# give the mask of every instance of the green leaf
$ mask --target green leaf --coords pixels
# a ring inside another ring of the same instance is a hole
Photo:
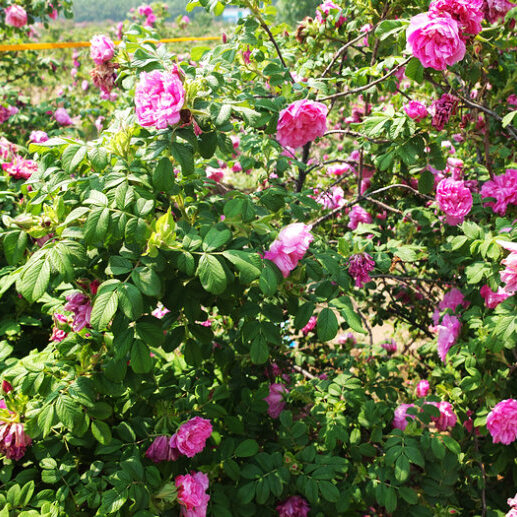
[[[68,173],[73,173],[77,168],[86,156],[87,150],[86,146],[76,145],[69,145],[64,151],[62,157],[62,161],[63,169]]]
[[[114,488],[109,490],[102,493],[102,503],[97,513],[99,515],[108,515],[116,512],[122,508],[127,500],[128,496],[128,492],[126,488],[120,491]]]
[[[511,124],[514,118],[517,114],[517,109],[516,111],[512,111],[508,113],[503,117],[502,122],[502,127],[504,128]]]
[[[428,194],[433,191],[434,187],[434,183],[435,179],[433,174],[426,168],[421,174],[418,183],[418,189],[420,193],[424,194]]]
[[[406,77],[410,78],[420,84],[423,82],[424,74],[424,68],[421,63],[417,58],[412,58],[408,64],[406,65],[405,72]]]
[[[394,255],[406,262],[413,262],[417,260],[417,255],[415,251],[415,250],[408,246],[402,246],[400,247],[394,251]]]
[[[214,251],[228,243],[232,239],[232,234],[230,230],[226,229],[220,230],[214,227],[208,231],[203,240],[203,251]]]
[[[238,445],[235,451],[235,457],[249,457],[254,456],[258,453],[259,449],[258,443],[252,439],[246,439]]]
[[[93,168],[96,172],[100,172],[105,169],[109,162],[109,157],[107,152],[104,147],[97,147],[88,150],[88,157],[91,163]]]
[[[68,429],[73,430],[80,425],[81,421],[84,417],[81,407],[72,399],[66,395],[60,395],[57,400],[55,407],[58,418]]]
[[[214,154],[216,150],[217,146],[217,141],[218,141],[216,132],[205,132],[200,135],[199,140],[199,151],[202,157],[206,159],[210,159]]]
[[[418,500],[418,496],[416,492],[412,489],[408,487],[402,486],[398,488],[400,496],[409,504],[413,505],[417,504]]]
[[[133,269],[133,265],[131,261],[122,257],[118,256],[111,256],[109,259],[107,268],[105,270],[106,274],[111,275],[124,275],[128,273]]]
[[[269,296],[273,296],[276,292],[278,284],[277,275],[272,264],[269,264],[266,262],[259,279],[259,286],[264,295]]]
[[[171,152],[174,158],[180,165],[184,174],[187,175],[193,174],[195,169],[194,164],[194,151],[191,145],[177,142],[173,142],[171,145]]]
[[[294,325],[297,330],[299,330],[305,326],[308,322],[313,313],[315,308],[315,304],[311,302],[307,302],[300,306],[298,310],[294,321]]]
[[[261,261],[258,254],[239,250],[227,250],[223,252],[223,256],[229,260],[239,271],[241,280],[245,283],[250,283],[261,275],[261,271],[260,267]]]
[[[203,254],[200,259],[197,271],[197,275],[199,276],[201,283],[205,290],[213,294],[222,294],[226,288],[227,284],[226,274],[223,267],[219,259],[213,255]]]
[[[336,336],[338,329],[338,323],[337,318],[333,310],[329,308],[325,308],[321,310],[318,316],[317,325],[317,332],[318,338],[322,341],[327,341],[331,340]]]
[[[131,283],[123,283],[117,287],[117,291],[119,298],[119,305],[125,316],[133,320],[137,319],[143,313],[143,300],[141,292]]]
[[[169,158],[163,157],[159,162],[157,166],[152,175],[153,186],[157,190],[161,192],[169,193],[174,191],[176,186],[173,167],[171,162]]]
[[[131,356],[130,363],[131,367],[135,373],[140,374],[144,374],[150,372],[152,368],[153,364],[152,359],[150,355],[150,351],[147,345],[141,341],[138,340],[134,342],[131,352]]]
[[[324,499],[330,502],[334,503],[339,500],[340,493],[337,487],[329,481],[323,481],[318,481],[319,490]]]
[[[110,427],[105,422],[98,420],[92,420],[91,425],[91,430],[94,437],[97,441],[103,445],[107,445],[111,442],[112,438]]]
[[[154,297],[158,297],[161,292],[161,281],[157,273],[152,269],[145,267],[139,267],[132,272],[131,277],[135,284],[138,289],[145,295]]]
[[[406,481],[409,477],[410,471],[410,463],[407,457],[402,453],[397,459],[395,463],[395,477],[398,481],[402,482]]]
[[[45,260],[38,260],[25,269],[17,283],[17,287],[21,295],[30,302],[36,302],[45,292],[50,280],[50,264]]]
[[[397,506],[397,495],[395,489],[391,487],[387,487],[384,503],[385,507],[388,512],[388,513],[392,513],[396,510]]]
[[[250,358],[254,364],[264,364],[268,360],[269,356],[269,349],[265,339],[260,336],[253,340],[250,350]]]
[[[55,418],[56,414],[55,412],[54,405],[47,405],[42,408],[38,415],[37,419],[37,423],[38,427],[42,432],[44,438],[49,434],[51,429],[55,422]]]
[[[113,317],[117,309],[119,301],[119,296],[117,290],[111,290],[97,295],[94,302],[91,314],[91,324],[95,329],[100,330],[105,329]]]
[[[332,303],[339,308],[341,313],[345,320],[351,329],[362,334],[367,334],[367,331],[363,327],[362,321],[358,313],[357,314],[349,297],[342,297]]]
[[[5,234],[3,241],[3,248],[6,259],[9,265],[14,265],[18,263],[21,259],[25,251],[28,239],[27,233],[20,231],[13,231]]]

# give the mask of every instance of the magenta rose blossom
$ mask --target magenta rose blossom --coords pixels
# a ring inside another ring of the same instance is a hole
[[[502,259],[502,264],[506,266],[506,268],[500,275],[502,281],[506,284],[504,288],[508,294],[514,294],[517,290],[517,243],[498,240],[497,243],[507,250],[511,251],[510,255],[503,260]]]
[[[433,0],[429,7],[429,13],[433,15],[440,15],[444,13],[449,14],[452,18],[458,22],[460,29],[460,35],[464,40],[466,35],[477,35],[481,30],[481,24],[483,17],[482,6],[483,8],[483,0]]]
[[[182,475],[175,477],[175,484],[177,488],[177,499],[182,508],[182,517],[203,517],[206,515],[207,507],[210,497],[206,492],[209,485],[209,480],[207,474],[200,472],[193,472],[190,474]]]
[[[440,413],[439,417],[432,417],[432,421],[435,422],[437,429],[441,431],[446,431],[450,427],[454,427],[457,422],[457,417],[453,410],[452,405],[448,402],[442,401],[438,403],[434,402],[428,402],[438,408]]]
[[[487,420],[487,428],[491,435],[494,443],[501,443],[507,445],[517,440],[517,400],[513,399],[506,399],[497,404],[488,415]]]
[[[175,461],[179,456],[178,451],[170,446],[170,437],[163,435],[155,438],[155,439],[151,445],[145,453],[145,456],[151,460],[156,463],[163,461]]]
[[[101,65],[109,61],[113,58],[115,51],[115,46],[113,42],[109,37],[102,35],[95,35],[91,40],[91,44],[90,55],[92,59],[96,65]]]
[[[11,162],[5,163],[2,164],[2,169],[6,172],[12,177],[17,180],[22,179],[29,179],[33,173],[37,171],[38,167],[37,163],[31,160],[27,160],[21,157],[22,156],[15,155]]]
[[[44,131],[38,130],[34,130],[36,131],[32,131],[29,138],[31,142],[38,143],[43,143],[49,140],[49,138],[46,132]]]
[[[463,59],[466,51],[466,47],[460,36],[458,22],[448,15],[434,16],[427,13],[421,13],[412,18],[406,34],[407,38],[407,45],[408,49],[415,57],[419,59],[424,67],[428,67],[441,71]]]
[[[308,322],[301,330],[301,332],[305,335],[306,335],[316,327],[317,323],[317,317],[315,316],[311,316]]]
[[[195,417],[183,424],[182,424],[176,433],[175,433],[170,440],[170,447],[176,449],[182,454],[190,458],[194,457],[198,453],[205,449],[206,441],[212,434],[212,426],[210,420],[199,417]]]
[[[430,390],[430,386],[429,381],[425,380],[421,380],[418,384],[416,389],[416,393],[417,397],[422,398],[427,396]]]
[[[64,309],[74,313],[72,328],[75,332],[79,332],[84,328],[90,326],[90,320],[92,308],[91,302],[88,296],[80,292],[70,295],[66,297],[67,302],[64,306]]]
[[[61,107],[56,109],[54,113],[54,117],[57,123],[63,126],[73,125],[73,121],[65,108]]]
[[[27,24],[27,14],[24,8],[18,5],[13,5],[5,8],[5,23],[10,26],[20,28]]]
[[[517,169],[507,169],[505,173],[499,176],[495,176],[490,180],[484,183],[481,188],[481,196],[484,198],[494,198],[496,201],[485,202],[484,207],[491,207],[494,212],[499,215],[505,215],[508,205],[517,205]]]
[[[185,91],[177,70],[167,71],[155,70],[151,72],[142,72],[136,87],[135,96],[136,112],[139,124],[144,127],[154,126],[157,129],[164,129],[169,126],[177,124],[180,120],[180,112],[183,107],[185,100]]]
[[[486,284],[481,288],[480,293],[484,299],[486,307],[492,309],[496,307],[501,303],[505,301],[511,295],[507,293],[503,287],[499,287],[497,291],[495,292]]]
[[[397,349],[397,345],[396,340],[392,339],[382,343],[380,346],[390,354],[396,353]]]
[[[440,181],[436,190],[436,197],[439,207],[446,215],[446,220],[449,225],[457,225],[463,222],[464,218],[471,210],[473,203],[472,195],[470,191],[465,185],[464,181],[458,181],[447,178]]]
[[[443,94],[440,98],[434,101],[431,106],[431,111],[433,112],[432,125],[436,130],[441,131],[449,121],[451,116],[457,113],[458,99],[452,95],[448,94]]]
[[[303,146],[308,143],[325,134],[327,127],[327,118],[328,110],[327,106],[319,102],[307,100],[296,101],[280,112],[277,128],[277,140],[283,146],[295,149]]]
[[[332,15],[332,11],[339,11],[340,15],[338,20],[335,25],[336,28],[338,28],[346,22],[346,18],[341,14],[342,10],[340,7],[330,0],[326,0],[316,8],[316,20],[322,24],[326,23],[328,16]]]
[[[403,431],[405,430],[408,424],[408,418],[413,419],[416,417],[413,415],[407,414],[407,410],[411,407],[415,407],[415,404],[401,404],[395,409],[393,423],[393,427],[399,429]]]
[[[426,107],[423,103],[413,100],[404,106],[404,110],[409,117],[417,122],[421,121],[428,116],[428,112]]]
[[[361,287],[371,280],[369,273],[375,269],[375,262],[368,253],[360,253],[350,257],[348,263],[349,265],[348,272],[355,281],[355,287]]]
[[[285,385],[276,383],[270,385],[269,390],[269,395],[263,399],[268,403],[268,412],[269,416],[275,419],[279,417],[286,404],[284,398],[289,392]]]
[[[490,23],[493,23],[500,19],[503,21],[508,11],[513,8],[516,4],[507,0],[484,0],[483,9],[485,17]]]
[[[32,441],[29,435],[24,431],[24,427],[22,423],[15,423],[0,421],[0,453],[5,455],[7,459],[19,460],[24,456],[27,448],[31,445]]]
[[[276,507],[279,517],[307,517],[310,510],[310,507],[307,501],[301,496],[296,495],[290,497],[282,503]]]
[[[451,309],[452,311],[456,311],[457,307],[461,305],[464,309],[468,307],[469,303],[465,298],[463,294],[458,288],[453,288],[446,293],[441,301],[438,305],[438,307],[441,311],[445,311],[447,309]]]
[[[287,226],[281,230],[277,238],[271,245],[269,250],[265,253],[264,258],[270,260],[277,265],[285,278],[289,277],[289,273],[297,267],[298,263],[304,256],[313,238],[310,232],[310,227],[302,223],[294,223]]]
[[[351,210],[349,214],[350,221],[347,226],[354,231],[358,227],[359,223],[371,224],[372,220],[372,216],[364,209],[358,205],[355,205]]]
[[[448,314],[445,314],[440,325],[437,326],[438,334],[437,346],[440,358],[445,365],[446,361],[446,357],[449,350],[455,343],[461,331],[461,324],[459,320],[456,316],[452,316]]]

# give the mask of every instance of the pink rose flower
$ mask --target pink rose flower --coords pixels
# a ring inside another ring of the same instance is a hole
[[[12,177],[17,180],[23,179],[25,180],[30,178],[32,174],[38,170],[38,166],[36,162],[22,158],[21,156],[15,155],[11,162],[9,162],[2,164],[2,169],[6,172]]]
[[[383,342],[380,346],[389,354],[394,354],[397,350],[397,344],[395,340],[391,338],[391,340]]]
[[[434,16],[428,13],[421,13],[412,18],[406,34],[407,38],[407,48],[415,57],[419,59],[424,67],[428,67],[441,71],[463,59],[466,51],[465,45],[460,36],[460,29],[457,21],[452,18],[448,15]]]
[[[451,288],[444,296],[438,307],[441,311],[445,311],[446,309],[450,309],[454,312],[456,311],[457,307],[461,305],[464,309],[468,307],[469,303],[464,297],[461,291],[456,288]]]
[[[315,316],[311,316],[308,322],[301,330],[304,335],[306,335],[316,327],[317,323],[317,317]]]
[[[496,200],[484,203],[484,207],[491,207],[494,212],[499,215],[505,215],[508,205],[517,205],[517,169],[507,169],[505,173],[499,176],[495,176],[490,180],[484,183],[481,188],[481,196],[484,198],[493,198]]]
[[[446,220],[449,225],[457,225],[463,222],[464,218],[471,210],[473,203],[472,195],[470,191],[465,185],[463,181],[458,181],[447,178],[440,181],[436,190],[436,197],[439,207],[446,215]]]
[[[263,399],[268,403],[268,413],[271,418],[278,418],[285,407],[285,397],[289,392],[285,385],[277,383],[272,383],[269,388],[269,395]]]
[[[488,415],[486,425],[492,437],[493,443],[501,443],[507,445],[517,440],[517,400],[513,399],[506,399],[497,404]]]
[[[53,330],[50,340],[52,341],[59,342],[63,341],[67,336],[68,334],[63,330],[59,329],[56,327],[54,327]]]
[[[375,262],[368,253],[360,253],[350,257],[348,261],[348,272],[355,281],[355,286],[360,287],[372,280],[369,274],[375,267]]]
[[[347,163],[340,163],[331,166],[327,168],[327,171],[329,175],[339,177],[345,174],[349,174],[351,173],[356,174],[355,168],[351,165]]]
[[[212,426],[210,420],[196,416],[180,426],[177,432],[170,438],[170,447],[176,449],[182,454],[190,458],[193,457],[204,449],[206,444],[206,440],[212,435]]]
[[[27,24],[27,14],[24,8],[18,5],[11,5],[5,9],[5,23],[10,26],[20,28]]]
[[[339,13],[342,13],[342,9],[340,7],[330,0],[326,0],[316,8],[316,20],[322,24],[326,23],[328,17],[334,15],[333,11],[339,11]],[[341,14],[339,18],[335,25],[336,28],[338,28],[346,22],[347,18]]]
[[[428,112],[426,107],[423,103],[413,100],[404,106],[404,110],[409,117],[417,122],[421,121],[428,116]]]
[[[441,131],[449,121],[451,116],[457,112],[458,99],[452,95],[448,94],[443,94],[440,98],[434,101],[431,106],[431,109],[434,114],[432,120],[432,125],[436,130]]]
[[[508,104],[513,106],[517,106],[517,94],[512,94],[508,96],[507,101]]]
[[[137,10],[139,15],[147,17],[153,14],[153,10],[151,6],[151,5],[144,4],[140,6],[139,6]]]
[[[224,179],[225,174],[223,170],[222,169],[218,169],[208,166],[206,168],[206,172],[207,178],[219,183]]]
[[[163,461],[175,461],[179,456],[178,451],[170,446],[170,437],[163,435],[155,438],[153,442],[147,450],[146,449],[145,455],[147,458],[156,463]]]
[[[517,243],[498,240],[497,243],[507,250],[511,251],[510,255],[503,260],[502,263],[507,268],[500,274],[502,282],[506,284],[504,288],[505,292],[509,294],[514,294],[517,290]]]
[[[307,517],[310,510],[310,507],[307,501],[301,496],[296,495],[290,497],[282,503],[277,506],[276,508],[279,517]]]
[[[407,428],[409,418],[413,419],[416,417],[413,415],[407,414],[407,410],[411,407],[415,407],[415,404],[401,404],[395,409],[393,423],[393,427],[403,431]]]
[[[483,6],[485,17],[490,23],[493,23],[500,19],[503,21],[508,11],[517,5],[507,0],[484,0],[484,6]]]
[[[38,143],[43,143],[49,140],[49,138],[46,132],[44,131],[38,130],[34,130],[36,131],[32,131],[29,138],[31,142]]]
[[[177,70],[169,71],[155,70],[151,72],[142,72],[138,83],[136,87],[135,96],[136,112],[139,124],[144,127],[154,126],[157,129],[164,129],[169,126],[177,124],[180,120],[180,112],[183,107],[185,100],[185,91]]]
[[[277,140],[282,146],[296,149],[324,135],[327,128],[327,120],[328,108],[323,103],[307,100],[300,100],[294,102],[285,109],[280,112],[277,128]]]
[[[22,458],[25,454],[27,448],[31,445],[32,441],[29,435],[25,433],[23,423],[15,423],[0,421],[0,453],[5,455],[7,459],[12,459],[16,461]]]
[[[242,52],[242,54],[243,60],[246,65],[249,65],[251,61],[250,59],[251,53],[249,46],[248,44],[247,50]]]
[[[66,296],[67,303],[64,305],[64,309],[74,313],[72,328],[76,332],[78,332],[85,328],[90,326],[90,320],[92,308],[91,302],[88,296],[80,292]]]
[[[345,199],[344,192],[342,188],[338,186],[335,186],[331,188],[330,192],[322,192],[315,200],[322,205],[326,209],[332,210],[340,207],[344,205]]]
[[[310,227],[302,223],[294,223],[287,226],[281,230],[277,238],[271,245],[269,251],[265,253],[264,258],[270,260],[277,265],[285,278],[289,277],[289,273],[297,267],[298,263],[304,256],[313,238],[310,232]]]
[[[512,295],[508,294],[503,287],[499,287],[495,293],[487,284],[484,284],[480,291],[481,296],[484,298],[486,307],[490,309],[497,307],[501,303],[503,302]]]
[[[155,317],[159,319],[162,319],[166,314],[170,312],[167,308],[162,305],[164,304],[159,303],[156,309],[153,310],[151,314]]]
[[[455,343],[461,331],[461,324],[459,320],[456,316],[452,316],[448,314],[445,314],[440,325],[437,325],[438,337],[437,344],[439,357],[445,365],[446,361],[446,357],[449,350]]]
[[[65,126],[72,125],[73,121],[65,108],[61,107],[56,109],[54,113],[54,117],[56,121],[59,125]]]
[[[418,384],[416,389],[416,393],[417,397],[422,398],[427,396],[430,390],[430,386],[429,381],[425,380],[420,380]]]
[[[347,226],[354,231],[358,227],[359,223],[370,224],[373,220],[371,215],[364,209],[358,205],[354,205],[349,214],[350,221]]]
[[[102,35],[95,35],[91,40],[90,56],[96,65],[101,65],[106,62],[110,61],[113,57],[115,52],[115,46],[112,40],[108,36]]]
[[[182,475],[175,477],[175,484],[177,488],[177,499],[182,508],[182,517],[203,517],[206,515],[207,507],[210,497],[206,492],[209,485],[209,480],[207,474],[200,472],[193,472],[190,474]]]
[[[457,422],[457,417],[453,410],[453,406],[448,402],[442,401],[438,403],[434,402],[428,402],[437,407],[440,413],[439,417],[431,417],[432,421],[435,422],[437,429],[441,431],[446,431],[450,427],[454,427]]]
[[[442,14],[449,14],[452,18],[458,22],[462,39],[467,39],[466,36],[471,35],[477,35],[481,30],[481,24],[483,17],[482,9],[483,5],[483,0],[433,0],[429,7],[429,13],[438,16]]]

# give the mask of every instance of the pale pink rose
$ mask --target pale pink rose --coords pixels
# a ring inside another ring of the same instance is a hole
[[[355,287],[362,287],[362,286],[372,280],[369,273],[375,269],[375,262],[368,253],[359,253],[350,257],[348,261],[348,272],[355,282]]]
[[[311,316],[307,324],[301,329],[302,333],[306,335],[316,327],[317,321],[317,317],[315,316]]]
[[[415,415],[407,414],[408,409],[416,406],[413,404],[401,404],[395,409],[393,423],[393,427],[399,429],[403,431],[405,430],[408,424],[408,419],[415,419]]]
[[[49,138],[46,132],[44,131],[38,130],[34,130],[36,131],[32,131],[29,138],[31,142],[38,143],[43,143],[49,140]]]
[[[91,40],[90,56],[96,65],[101,65],[106,62],[110,61],[113,57],[115,52],[115,46],[112,40],[108,36],[102,35],[95,35]]]
[[[342,10],[340,7],[330,0],[326,0],[316,8],[316,19],[319,23],[323,24],[327,22],[328,17],[338,13],[339,11],[340,15],[339,18],[335,25],[336,28],[338,28],[346,22],[347,18],[341,14]]]
[[[209,485],[209,480],[207,474],[200,472],[193,472],[190,474],[182,475],[175,477],[175,484],[177,488],[177,498],[178,502],[182,507],[182,517],[203,517],[206,515],[207,507],[210,497],[206,492]]]
[[[307,501],[300,496],[296,495],[290,497],[285,501],[277,506],[276,508],[279,517],[307,517],[310,511],[310,507]]]
[[[321,193],[315,200],[322,205],[326,209],[335,209],[340,207],[345,204],[345,199],[344,192],[342,188],[338,186],[335,186],[331,188],[330,192],[326,191]]]
[[[24,8],[18,5],[11,5],[5,9],[5,23],[10,26],[20,28],[27,24],[27,14]]]
[[[331,166],[327,168],[327,171],[329,175],[339,177],[346,174],[350,174],[351,173],[356,174],[355,168],[351,165],[347,163],[340,163]]]
[[[324,135],[327,127],[327,120],[328,108],[323,103],[307,100],[296,101],[280,112],[277,128],[277,140],[282,146],[296,149]]]
[[[517,290],[517,243],[499,240],[495,241],[504,248],[512,252],[501,263],[507,267],[500,275],[502,280],[506,285],[503,290],[509,294],[514,294]]]
[[[477,35],[481,30],[481,24],[483,17],[482,6],[483,8],[483,0],[433,0],[429,7],[429,13],[433,15],[440,15],[444,13],[449,14],[452,18],[458,22],[462,39],[467,39],[468,35]]]
[[[406,34],[407,38],[407,48],[415,57],[419,59],[424,67],[428,67],[438,70],[443,70],[463,59],[466,51],[465,43],[461,40],[458,22],[448,15],[432,16],[428,13],[421,13],[412,18]]]
[[[174,461],[178,459],[179,455],[178,451],[170,446],[170,437],[162,435],[155,438],[153,442],[147,450],[146,449],[145,455],[147,458],[156,463],[163,461]]]
[[[471,210],[473,203],[472,195],[470,191],[465,185],[463,181],[458,181],[447,178],[439,182],[436,191],[436,197],[439,207],[446,215],[446,220],[449,225],[457,225],[463,222],[464,218]]]
[[[440,358],[445,365],[446,361],[446,357],[449,350],[455,343],[461,331],[461,324],[459,320],[456,316],[452,316],[448,314],[445,314],[441,322],[437,327],[438,335],[437,345]]]
[[[457,422],[457,417],[453,410],[452,405],[448,402],[442,401],[438,403],[434,402],[428,402],[437,407],[440,413],[439,417],[432,417],[432,421],[435,422],[437,429],[441,431],[446,431],[450,427],[454,427]]]
[[[298,263],[303,257],[313,239],[309,227],[302,223],[294,223],[287,226],[281,230],[277,238],[271,245],[269,250],[265,253],[264,258],[270,260],[277,265],[285,278],[289,277],[289,273],[297,267]]]
[[[193,457],[204,449],[206,444],[206,440],[212,435],[212,426],[210,420],[196,416],[180,426],[177,432],[170,438],[170,447],[176,449],[182,454],[190,458]]]
[[[56,109],[54,113],[54,117],[56,121],[59,125],[65,126],[72,125],[73,121],[65,108],[61,107]]]
[[[27,448],[31,445],[32,441],[29,435],[25,433],[23,423],[16,423],[0,421],[0,453],[5,455],[6,459],[20,460],[25,454]]]
[[[285,397],[289,392],[289,391],[284,384],[274,383],[269,386],[269,395],[263,399],[268,403],[268,413],[271,418],[279,418],[280,414],[286,406]]]
[[[517,400],[513,399],[506,399],[497,404],[488,415],[486,423],[488,431],[489,431],[492,437],[493,443],[501,443],[507,445],[517,440]]]
[[[157,129],[163,129],[176,124],[180,121],[180,112],[183,107],[185,100],[185,91],[177,70],[175,69],[171,71],[165,71],[155,70],[151,72],[142,72],[136,87],[135,96],[136,112],[139,124],[144,127],[154,126]]]
[[[508,11],[513,8],[516,4],[507,0],[484,0],[484,6],[483,6],[485,17],[490,23],[493,23],[500,19],[503,21]]]
[[[354,231],[358,227],[359,223],[370,224],[373,220],[371,215],[364,209],[358,205],[354,205],[349,214],[350,221],[347,226]]]
[[[224,179],[225,174],[223,170],[221,169],[217,169],[213,167],[207,166],[205,170],[206,170],[206,172],[207,178],[219,183]]]
[[[487,284],[484,284],[480,291],[481,296],[484,298],[486,307],[492,309],[496,307],[512,295],[508,294],[503,287],[499,287],[495,293]]]
[[[496,200],[484,203],[484,207],[491,207],[494,212],[499,215],[505,215],[508,205],[517,205],[517,169],[507,169],[505,173],[501,175],[495,176],[490,180],[484,183],[481,188],[481,196],[484,198],[493,198]]]
[[[428,112],[426,107],[423,103],[413,100],[404,106],[404,110],[409,117],[417,122],[421,121],[428,116]]]
[[[430,390],[430,386],[429,381],[425,380],[420,380],[416,388],[416,393],[417,397],[422,398],[427,396]]]
[[[456,288],[451,288],[444,296],[438,307],[441,311],[445,311],[446,309],[450,309],[454,312],[456,312],[457,307],[461,305],[464,308],[468,308],[469,303],[464,297],[461,291]]]
[[[159,302],[157,308],[153,310],[151,314],[155,317],[159,319],[162,319],[166,314],[170,312],[161,302]]]
[[[512,498],[507,499],[507,505],[513,508],[517,508],[517,494]]]

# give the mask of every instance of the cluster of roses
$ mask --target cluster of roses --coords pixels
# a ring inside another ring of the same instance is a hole
[[[3,171],[16,180],[21,180],[19,179],[27,180],[32,174],[38,170],[38,166],[36,162],[24,158],[17,153],[17,146],[9,141],[4,137],[0,137],[0,160]]]
[[[408,50],[421,62],[423,66],[442,71],[460,61],[464,58],[466,51],[466,42],[481,31],[481,23],[485,14],[489,22],[493,22],[500,18],[504,18],[507,12],[515,5],[507,0],[432,0],[428,12],[419,14],[412,18],[406,33]]]
[[[91,40],[90,55],[96,66],[90,72],[92,79],[94,85],[101,90],[104,95],[109,96],[114,87],[117,76],[116,71],[118,67],[118,63],[113,63],[112,60],[115,54],[115,44],[108,36],[100,35],[96,35]]]
[[[155,14],[151,5],[143,4],[137,8],[136,11],[138,15],[144,18],[144,26],[149,27],[153,27],[157,19]],[[131,8],[129,13],[134,13],[136,9]],[[166,4],[164,4],[164,7],[167,8]]]
[[[205,448],[207,439],[212,435],[212,426],[210,420],[199,417],[195,417],[180,426],[176,433],[171,436],[157,436],[144,455],[155,463],[163,461],[175,461],[182,455],[192,458]],[[200,472],[193,472],[189,474],[176,476],[175,483],[178,490],[178,501],[182,506],[182,517],[202,517],[206,515],[207,507],[210,497],[206,492],[209,485],[209,480],[207,474]]]
[[[506,515],[505,517],[517,517],[517,493],[513,498],[509,498],[507,501],[508,506],[510,506],[510,510]]]

